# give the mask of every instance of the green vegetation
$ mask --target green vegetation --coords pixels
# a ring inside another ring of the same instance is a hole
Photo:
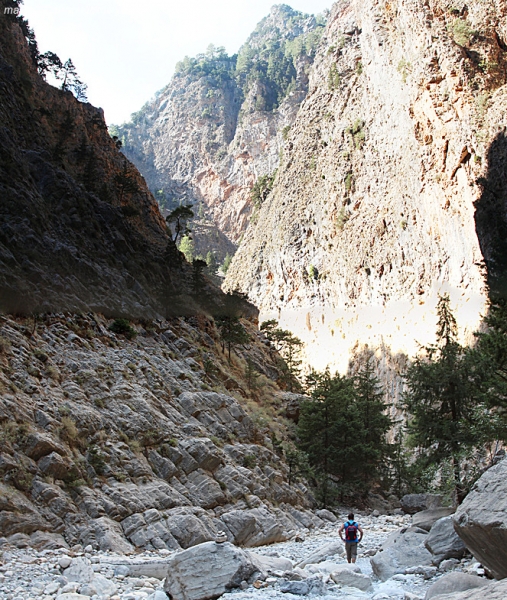
[[[174,243],[177,243],[178,238],[180,237],[188,236],[191,231],[188,227],[188,222],[194,217],[194,213],[190,205],[183,205],[176,208],[165,218],[168,225],[169,232]]]
[[[284,330],[278,327],[278,322],[273,319],[263,322],[260,326],[260,330],[263,331],[266,337],[275,347],[280,354],[281,358],[278,364],[279,369],[281,373],[279,383],[285,386],[291,392],[296,389],[301,390],[301,385],[298,379],[300,375],[302,362],[299,355],[303,346],[303,342],[288,330]]]
[[[114,181],[118,191],[118,200],[122,202],[125,194],[133,194],[139,192],[139,186],[137,182],[136,176],[130,164],[125,159],[122,170],[115,175]],[[125,216],[133,216],[127,214]],[[131,208],[135,210],[134,207],[129,207]]]
[[[179,243],[178,248],[184,255],[186,260],[191,263],[194,259],[195,247],[194,243],[192,239],[189,235],[186,235],[181,238],[180,245]]]
[[[229,268],[232,261],[233,256],[232,256],[228,253],[227,253],[222,264],[220,265],[220,269],[224,275],[226,274]]]
[[[298,12],[285,5],[280,5],[279,10],[284,13],[284,23],[282,32],[278,27],[271,24],[269,17],[264,18],[237,54],[229,56],[223,47],[217,47],[210,43],[205,52],[193,57],[186,57],[175,66],[175,77],[180,78],[186,77],[195,82],[204,77],[209,88],[205,97],[212,102],[217,100],[219,87],[232,82],[238,87],[242,98],[246,97],[253,86],[257,86],[258,91],[249,110],[268,111],[275,110],[285,98],[296,88],[296,66],[302,58],[313,59],[327,20],[321,15],[316,15],[314,28],[304,33],[298,33],[303,29],[302,24],[308,20],[309,15]],[[116,128],[114,132],[125,148],[130,129],[145,122],[149,113],[153,110],[153,101],[149,101],[140,110],[131,115],[131,121]],[[203,107],[201,117],[211,121],[217,116],[212,107]],[[161,90],[156,97],[165,91]]]
[[[447,27],[453,38],[456,43],[461,46],[469,46],[473,38],[477,33],[470,25],[467,21],[459,18],[457,18],[450,23]]]
[[[328,87],[331,92],[339,88],[340,80],[340,75],[338,71],[337,67],[334,62],[329,69],[328,78]]]
[[[353,143],[356,149],[361,149],[365,141],[364,122],[362,119],[356,119],[353,124],[347,127],[346,132],[352,136]]]
[[[387,472],[389,451],[386,435],[391,425],[390,418],[385,414],[386,406],[382,399],[383,393],[373,371],[372,363],[368,360],[356,376],[331,376],[328,371],[322,374],[313,373],[308,380],[312,398],[301,403],[300,416],[297,430],[298,446],[307,456],[314,473],[319,499],[324,506],[350,498],[365,497],[382,472]]]
[[[486,321],[490,328],[488,333],[478,335],[479,342],[473,350],[465,348],[458,343],[456,322],[450,308],[449,296],[440,297],[438,308],[437,343],[424,348],[426,356],[417,358],[406,373],[407,391],[402,404],[409,416],[408,427],[411,446],[422,450],[416,462],[423,469],[432,468],[439,471],[442,489],[450,485],[455,503],[460,503],[477,475],[469,467],[486,446],[499,439],[507,439],[505,416],[505,385],[503,377],[504,351],[507,346],[507,324],[505,306],[500,305],[492,311]]]
[[[319,274],[318,270],[314,265],[310,264],[308,268],[308,276],[310,280],[316,280],[319,278]]]
[[[405,59],[401,59],[398,64],[397,69],[400,74],[401,74],[403,83],[406,83],[407,78],[409,73],[411,69],[411,63],[406,61]]]
[[[255,209],[259,209],[271,191],[272,190],[277,171],[276,169],[271,175],[260,176],[255,183],[252,189],[251,194],[251,198]]]
[[[114,320],[112,324],[109,326],[109,330],[117,334],[124,335],[128,339],[133,339],[137,334],[134,328],[132,328],[128,320],[120,318]]]
[[[225,348],[227,345],[229,364],[231,361],[231,352],[232,346],[239,345],[243,345],[249,342],[250,337],[240,322],[238,317],[229,316],[225,316],[216,319],[216,324],[219,330],[222,342],[222,352],[225,352]]]

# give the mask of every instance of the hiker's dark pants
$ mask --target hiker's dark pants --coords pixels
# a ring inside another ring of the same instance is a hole
[[[346,552],[347,560],[349,561],[353,559],[357,559],[357,548],[358,542],[346,542]]]

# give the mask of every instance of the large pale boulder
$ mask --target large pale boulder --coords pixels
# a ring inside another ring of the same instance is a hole
[[[452,516],[448,516],[440,519],[433,525],[425,540],[425,547],[432,553],[434,564],[440,564],[443,560],[451,558],[462,558],[466,551],[466,546],[457,534],[454,529]]]
[[[483,588],[489,585],[490,581],[484,578],[460,572],[454,572],[445,575],[432,584],[426,593],[425,600],[430,600],[438,596],[446,594],[452,594],[465,591],[472,589]],[[482,591],[482,598],[484,598],[484,591]]]
[[[266,576],[275,571],[292,571],[293,565],[289,559],[281,557],[274,557],[262,555],[246,551],[247,555],[260,573]]]
[[[90,560],[82,557],[77,557],[72,559],[70,566],[62,572],[68,581],[83,583],[90,583],[94,577],[94,572]]]
[[[432,562],[432,555],[424,545],[425,540],[427,536],[423,534],[411,532],[407,532],[393,538],[386,544],[382,548],[377,554],[370,559],[373,571],[383,582],[397,574],[403,574],[407,568],[418,566],[429,566]]]
[[[400,501],[401,507],[405,513],[412,514],[430,509],[441,507],[442,498],[440,495],[430,494],[408,494],[403,496]]]
[[[303,568],[308,564],[317,563],[321,562],[329,556],[333,556],[337,554],[342,554],[344,550],[344,543],[340,541],[332,542],[311,553],[308,557],[301,561],[297,565],[298,567]]]
[[[505,600],[507,597],[507,580],[488,584],[487,589],[487,594],[485,588],[477,588],[465,591],[446,594],[440,594],[436,596],[433,596],[431,600]]]
[[[507,460],[504,459],[482,475],[456,512],[453,520],[456,531],[475,557],[498,579],[507,578]]]
[[[246,552],[229,543],[218,544],[214,542],[207,542],[188,549],[173,556],[168,560],[166,577],[164,589],[172,600],[209,600],[217,598],[232,588],[237,587],[257,570],[254,564]]]
[[[373,588],[371,579],[366,575],[359,573],[347,568],[341,568],[330,574],[331,579],[336,583],[342,586],[357,588],[363,591],[372,591]]]
[[[456,510],[452,507],[442,507],[440,508],[430,509],[415,514],[412,519],[412,527],[418,527],[427,531],[429,531],[438,520],[442,518],[453,514]]]

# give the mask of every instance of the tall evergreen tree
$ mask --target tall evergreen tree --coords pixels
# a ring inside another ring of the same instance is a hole
[[[391,419],[387,413],[387,406],[384,401],[384,394],[379,381],[374,371],[372,360],[368,359],[363,364],[361,370],[354,376],[354,409],[358,414],[360,425],[357,435],[360,446],[359,450],[360,464],[357,472],[361,477],[365,490],[368,490],[372,482],[387,471],[387,458],[390,452],[390,447],[386,435],[392,425]]]
[[[319,483],[319,494],[324,505],[333,502],[335,494],[339,494],[340,499],[355,496],[365,496],[384,468],[389,450],[386,438],[391,422],[386,414],[381,391],[371,365],[365,365],[364,370],[353,378],[336,374],[333,378],[328,371],[320,375],[313,373],[311,399],[303,402],[300,407],[300,416],[297,430],[300,449],[307,453],[311,465],[315,470]]]
[[[478,372],[470,354],[458,343],[456,322],[450,308],[449,295],[440,296],[438,306],[437,343],[424,348],[426,356],[416,358],[406,374],[407,391],[402,402],[409,416],[408,429],[413,445],[425,450],[419,460],[426,465],[451,465],[455,502],[460,503],[466,493],[467,484],[465,472],[465,464],[474,451],[486,443],[492,434],[489,424],[488,410],[484,400],[480,383],[473,374]]]

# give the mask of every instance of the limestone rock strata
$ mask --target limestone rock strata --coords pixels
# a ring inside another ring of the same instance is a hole
[[[288,468],[277,453],[272,441],[284,439],[284,427],[273,418],[275,410],[284,410],[275,384],[264,374],[272,407],[264,408],[262,395],[249,400],[241,369],[247,355],[268,374],[275,368],[269,353],[251,325],[244,321],[252,336],[248,349],[233,351],[231,365],[220,349],[220,338],[212,321],[202,318],[147,322],[134,328],[138,335],[130,341],[108,330],[108,321],[98,316],[47,315],[39,319],[0,318],[0,531],[9,543],[42,547],[80,544],[118,552],[132,552],[135,548],[175,550],[214,540],[222,530],[230,542],[250,547],[286,540],[298,529],[320,527],[325,521],[308,510],[313,502],[302,483],[288,483]]]
[[[357,344],[384,349],[384,356],[414,355],[419,345],[434,341],[437,293],[449,292],[463,339],[476,327],[486,300],[486,282],[498,285],[503,263],[505,192],[505,79],[507,29],[504,6],[489,0],[457,11],[439,0],[380,3],[373,0],[345,0],[335,3],[310,74],[309,91],[290,130],[273,191],[263,204],[256,225],[251,225],[226,277],[226,289],[242,289],[261,310],[261,320],[274,317],[307,343],[307,362],[319,370],[327,366],[344,370]]]

